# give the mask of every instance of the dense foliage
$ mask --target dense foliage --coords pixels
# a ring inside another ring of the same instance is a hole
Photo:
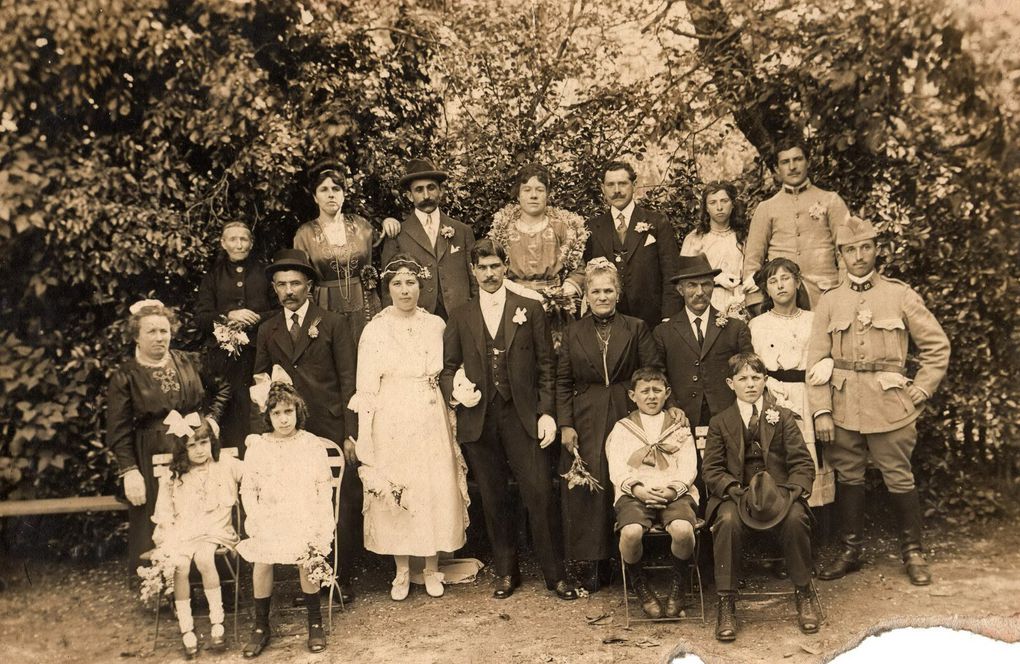
[[[553,203],[586,215],[598,207],[597,168],[607,158],[624,156],[638,165],[647,198],[671,213],[680,237],[693,225],[699,184],[722,176],[739,180],[751,206],[773,189],[765,159],[777,135],[794,132],[811,139],[817,182],[839,191],[853,209],[879,223],[887,238],[885,271],[917,287],[946,328],[955,348],[950,373],[923,421],[917,462],[933,508],[961,518],[995,509],[994,478],[1015,468],[1017,432],[1018,266],[1015,125],[1005,74],[958,17],[935,2],[837,0],[821,6],[751,0],[648,3],[645,9],[622,0],[506,3],[478,0],[383,7],[359,0],[305,0],[301,3],[236,0],[86,0],[73,3],[0,3],[0,251],[0,400],[0,498],[114,492],[113,468],[103,441],[103,393],[108,373],[128,351],[119,322],[130,302],[150,294],[187,310],[223,220],[239,217],[255,225],[260,254],[285,245],[299,223],[314,213],[302,183],[312,162],[338,157],[351,171],[349,204],[376,221],[398,210],[395,178],[405,157],[429,155],[453,174],[448,207],[482,234],[495,212],[509,201],[508,184],[518,164],[538,158],[557,174]],[[103,541],[96,528],[84,539],[102,548]],[[191,343],[196,334],[186,326],[180,342]]]

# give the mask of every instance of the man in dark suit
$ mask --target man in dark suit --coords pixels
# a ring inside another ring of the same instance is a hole
[[[305,427],[309,432],[341,444],[348,461],[341,487],[339,527],[341,547],[338,575],[345,602],[353,598],[350,588],[350,565],[360,546],[362,487],[355,468],[354,442],[357,435],[357,416],[346,407],[355,391],[356,358],[352,335],[346,323],[338,314],[321,308],[308,297],[317,275],[306,253],[298,249],[285,249],[278,252],[265,271],[283,308],[263,323],[258,332],[254,373],[270,373],[274,364],[278,364],[290,375],[295,388],[305,401],[309,410]]]
[[[795,587],[799,627],[806,633],[816,633],[819,623],[811,587],[810,517],[807,502],[815,476],[814,464],[791,410],[778,404],[773,396],[765,391],[766,369],[761,359],[753,353],[740,353],[728,361],[726,382],[736,394],[736,402],[711,419],[704,456],[703,477],[709,494],[706,515],[713,537],[716,585],[719,595],[716,636],[722,642],[736,639],[737,625],[734,606],[744,537],[748,528],[761,531],[774,529],[778,531],[790,577]]]
[[[653,337],[656,342],[660,362],[665,369],[673,390],[673,400],[686,414],[693,428],[707,425],[711,417],[733,403],[735,396],[726,384],[729,357],[741,352],[753,352],[750,330],[742,320],[726,317],[710,305],[715,276],[721,271],[712,268],[704,254],[679,257],[679,269],[670,280],[684,300],[684,307],[667,321],[654,328]]]
[[[484,238],[471,251],[472,270],[481,290],[476,297],[452,311],[444,336],[444,367],[440,381],[445,398],[457,408],[457,436],[480,492],[487,532],[492,547],[496,577],[494,598],[508,598],[520,583],[511,500],[508,484],[509,475],[514,476],[527,511],[534,546],[548,588],[567,601],[578,598],[575,589],[566,581],[559,507],[553,490],[548,446],[555,440],[555,372],[551,338],[541,303],[506,290],[504,282],[508,262],[504,248]]]
[[[446,320],[449,312],[470,299],[477,291],[477,286],[471,275],[469,255],[475,241],[472,228],[448,216],[438,208],[444,194],[442,186],[448,176],[445,172],[437,170],[429,160],[410,160],[400,181],[405,196],[415,208],[405,216],[396,236],[387,236],[380,259],[384,267],[398,253],[409,255],[429,271],[430,277],[422,284],[418,305]],[[389,294],[385,289],[382,295],[383,304],[390,304]],[[384,228],[393,225],[384,223]]]
[[[590,232],[584,257],[586,262],[597,257],[605,257],[616,265],[623,283],[618,309],[621,313],[643,319],[651,330],[661,321],[681,310],[682,304],[675,289],[670,285],[670,278],[678,272],[679,251],[672,225],[663,214],[635,205],[634,200],[636,173],[627,162],[614,161],[606,164],[602,170],[602,191],[609,210],[587,221]]]

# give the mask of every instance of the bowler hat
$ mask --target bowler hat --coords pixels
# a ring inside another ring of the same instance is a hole
[[[850,216],[837,228],[836,237],[836,244],[837,248],[842,246],[876,238],[878,234],[871,222],[854,216]]]
[[[753,529],[760,530],[766,530],[778,524],[786,515],[794,499],[793,492],[785,487],[780,487],[767,471],[760,471],[752,477],[747,491],[740,496],[738,502],[738,513],[744,524]]]
[[[700,253],[693,256],[680,256],[678,264],[679,270],[675,275],[670,278],[670,282],[675,284],[686,279],[691,279],[710,276],[713,277],[721,273],[722,269],[713,269],[704,253]]]
[[[320,279],[316,270],[311,264],[305,251],[298,249],[281,249],[274,256],[273,262],[265,268],[266,275],[271,280],[276,271],[291,270],[300,271],[314,281]]]
[[[405,173],[399,178],[399,185],[404,188],[411,182],[418,179],[430,179],[442,184],[448,177],[446,172],[436,169],[435,165],[429,160],[425,159],[413,159],[408,161],[405,167]]]

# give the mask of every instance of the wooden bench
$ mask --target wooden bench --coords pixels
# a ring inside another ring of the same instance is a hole
[[[24,516],[62,514],[85,512],[116,511],[127,511],[128,503],[119,501],[116,496],[108,495],[102,496],[82,496],[63,498],[0,501],[0,518]]]

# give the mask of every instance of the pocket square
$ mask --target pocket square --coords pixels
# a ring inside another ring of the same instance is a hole
[[[450,248],[450,253],[452,254],[457,253],[462,249],[458,246],[456,245],[451,245]]]
[[[652,235],[648,235],[644,243],[644,246],[649,246],[655,243],[656,243],[656,238]]]

